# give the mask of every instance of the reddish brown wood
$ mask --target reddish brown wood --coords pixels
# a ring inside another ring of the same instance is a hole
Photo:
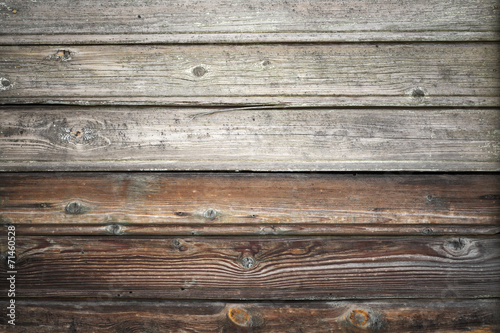
[[[394,234],[403,233],[427,235],[495,233],[499,231],[499,177],[495,174],[324,174],[169,173],[48,173],[10,174],[0,174],[0,217],[4,223],[15,223],[25,234],[45,234],[164,235],[221,235],[225,233],[234,235],[353,234]]]
[[[487,333],[498,332],[500,328],[498,316],[499,304],[498,300],[452,301],[454,300],[410,301],[325,302],[263,303],[185,302],[117,301],[113,302],[106,300],[86,301],[18,300],[18,318],[15,332],[34,332],[42,333],[65,332],[113,332],[256,332],[296,333],[301,332],[388,332],[466,332]],[[3,315],[0,319],[0,329],[8,329]],[[4,308],[5,302],[1,301],[0,305]]]
[[[341,237],[300,238],[250,237],[240,238],[220,237],[216,238],[130,237],[62,237],[24,236],[17,234],[17,297],[94,297],[117,298],[266,300],[320,300],[394,298],[470,298],[499,297],[500,291],[497,287],[500,282],[500,240],[496,237]],[[7,281],[3,273],[0,286],[5,289]],[[8,247],[3,243],[0,248],[4,254]]]

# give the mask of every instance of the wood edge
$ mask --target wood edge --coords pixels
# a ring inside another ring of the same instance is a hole
[[[386,226],[388,225],[374,225],[362,224],[358,225],[326,224],[273,224],[223,225],[189,224],[177,225],[132,225],[120,223],[111,223],[107,224],[86,225],[54,224],[35,224],[31,225],[21,224],[15,224],[18,236],[104,236],[108,235],[117,237],[126,236],[220,236],[228,235],[235,236],[309,236],[313,237],[324,236],[361,236],[365,235],[376,236],[437,236],[458,235],[462,236],[469,235],[496,235],[500,233],[500,224],[484,225],[455,225],[435,224],[425,225],[419,224]],[[6,232],[1,230],[0,235]]]
[[[61,45],[110,44],[194,44],[215,43],[219,44],[272,43],[313,43],[376,42],[500,42],[500,33],[496,31],[458,31],[358,31],[350,32],[342,31],[320,32],[287,32],[279,33],[273,32],[251,33],[199,33],[195,32],[185,33],[156,33],[134,34],[0,34],[0,45],[33,45],[56,44]]]

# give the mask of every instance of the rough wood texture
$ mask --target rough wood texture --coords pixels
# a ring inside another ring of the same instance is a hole
[[[72,234],[97,233],[126,235],[135,234],[175,234],[179,235],[242,234],[276,235],[299,234],[384,234],[409,233],[427,235],[446,233],[495,233],[500,231],[499,220],[500,180],[497,174],[412,174],[263,174],[133,173],[79,173],[11,174],[0,174],[0,218],[3,223],[15,223],[19,229],[26,225],[21,234],[51,233]]]
[[[171,299],[278,300],[372,299],[377,298],[480,298],[499,297],[500,269],[500,240],[496,237],[415,237],[273,238],[208,238],[72,237],[17,236],[16,297],[57,297],[78,298],[93,297]],[[1,278],[0,287],[7,288],[7,278]],[[0,248],[4,252],[8,249],[4,242]]]
[[[0,51],[0,103],[56,103],[93,104],[243,105],[304,106],[500,106],[500,72],[499,61],[500,45],[496,43],[467,43],[441,44],[437,43],[403,44],[289,44],[243,45],[70,46],[4,46]]]
[[[357,170],[491,171],[500,170],[500,113],[498,109],[413,109],[396,109],[264,110],[205,109],[121,107],[0,107],[0,171],[91,170],[195,170],[332,171]]]
[[[0,43],[6,44],[41,43],[172,43],[256,42],[365,41],[429,41],[498,40],[499,1],[473,0],[444,0],[402,1],[384,0],[374,3],[365,0],[347,1],[316,1],[286,0],[266,1],[220,0],[211,1],[179,0],[166,2],[155,0],[119,1],[79,0],[66,1],[52,0],[36,1],[6,0],[0,4]]]
[[[108,332],[112,333],[133,332],[264,332],[289,333],[312,332],[389,332],[460,332],[491,333],[500,331],[500,325],[498,317],[499,305],[498,300],[452,301],[372,301],[359,303],[345,302],[244,303],[200,302],[127,302],[123,301],[111,302],[104,300],[95,302],[34,301],[17,300],[19,318],[16,324],[16,333],[31,333],[35,327],[37,333],[70,332]],[[6,328],[5,316],[0,316],[0,327]]]

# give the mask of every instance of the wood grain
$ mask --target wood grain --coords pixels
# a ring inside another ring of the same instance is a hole
[[[317,106],[419,106],[474,106],[500,106],[500,72],[499,63],[500,45],[496,43],[472,43],[366,44],[277,44],[255,45],[172,45],[64,46],[4,46],[0,51],[0,103],[68,103],[73,104],[208,105],[288,107]]]
[[[54,237],[16,235],[17,272],[16,279],[16,297],[117,298],[242,300],[319,300],[397,298],[482,298],[499,297],[500,269],[500,239],[496,237],[378,237],[264,238],[146,237]],[[0,286],[7,289],[7,278],[1,278]],[[3,242],[0,248],[4,253],[8,248]]]
[[[0,216],[2,222],[16,224],[23,234],[59,234],[152,235],[156,234],[191,235],[255,234],[262,235],[317,234],[390,234],[407,233],[420,235],[494,233],[499,231],[500,199],[500,183],[498,174],[294,174],[238,173],[44,173],[17,174],[0,173]],[[77,206],[70,210],[72,202]]]
[[[323,1],[277,0],[272,2],[260,0],[250,2],[229,0],[199,1],[191,0],[162,2],[157,0],[139,0],[135,2],[86,0],[60,1],[52,0],[36,1],[6,0],[0,4],[0,15],[2,22],[0,29],[0,43],[7,44],[87,43],[188,43],[243,42],[380,41],[427,41],[498,40],[499,16],[498,1],[472,0],[424,0],[417,2],[382,0],[374,4],[367,0],[345,1]]]
[[[16,333],[32,332],[35,326],[38,333],[69,332],[199,332],[266,332],[287,333],[310,332],[424,332],[476,332],[491,333],[496,332],[500,329],[498,317],[499,304],[498,300],[450,301],[439,300],[422,302],[413,300],[405,301],[331,302],[257,303],[194,302],[108,301],[79,301],[21,300],[17,301],[18,320],[16,322]],[[0,319],[0,327],[7,329],[4,315]],[[4,308],[4,302],[0,302]]]
[[[69,171],[80,170],[95,171],[118,170],[247,170],[270,171],[392,171],[396,170],[425,171],[500,171],[500,109],[338,109],[250,110],[185,108],[103,107],[5,107],[0,108],[0,171]]]

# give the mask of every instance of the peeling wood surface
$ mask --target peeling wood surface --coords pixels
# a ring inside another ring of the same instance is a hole
[[[195,108],[121,107],[11,107],[0,107],[0,171],[145,170],[249,170],[272,171],[342,171],[346,170],[379,171],[402,170],[447,171],[500,171],[500,109],[330,109],[312,110],[304,109],[282,110],[218,108],[210,109]]]
[[[0,103],[66,103],[86,105],[90,104],[233,105],[262,105],[286,107],[295,106],[410,106],[414,107],[433,106],[500,106],[500,74],[499,61],[500,45],[496,43],[465,43],[443,44],[437,43],[399,44],[383,43],[379,44],[278,44],[256,45],[192,45],[46,46],[4,46],[0,51]]]
[[[494,233],[499,231],[499,209],[500,188],[499,175],[493,174],[326,174],[208,173],[48,173],[14,174],[0,174],[0,214],[2,223],[13,223],[27,233],[80,234],[91,233],[131,235],[177,234],[182,235],[239,234],[280,235],[293,234],[387,234],[410,233],[424,235],[459,233]]]
[[[50,237],[17,235],[16,297],[119,298],[241,300],[325,300],[391,298],[481,298],[500,297],[500,254],[498,237],[379,237],[263,238],[235,238],[113,237]],[[7,288],[7,279],[2,278],[0,286]],[[3,243],[0,248],[4,253],[8,247]]]
[[[91,0],[67,1],[46,0],[37,1],[6,0],[0,4],[0,44],[43,43],[158,43],[271,42],[302,42],[319,41],[323,42],[354,41],[429,41],[498,40],[499,16],[498,1],[468,0],[379,1],[375,4],[365,0],[347,1],[321,1],[279,0],[270,2],[261,0],[251,2],[222,0],[210,1],[176,1],[140,0],[132,2]]]
[[[475,332],[489,333],[498,332],[500,328],[498,316],[499,300],[450,301],[436,300],[423,302],[413,300],[403,301],[329,302],[259,303],[192,302],[180,301],[175,302],[119,301],[112,302],[105,299],[97,301],[79,301],[19,300],[19,319],[16,323],[16,332],[31,332],[35,326],[38,333],[67,332],[176,332],[181,328],[187,332],[271,332],[282,333],[315,332],[430,332]],[[0,316],[0,327],[6,328],[5,318]]]

